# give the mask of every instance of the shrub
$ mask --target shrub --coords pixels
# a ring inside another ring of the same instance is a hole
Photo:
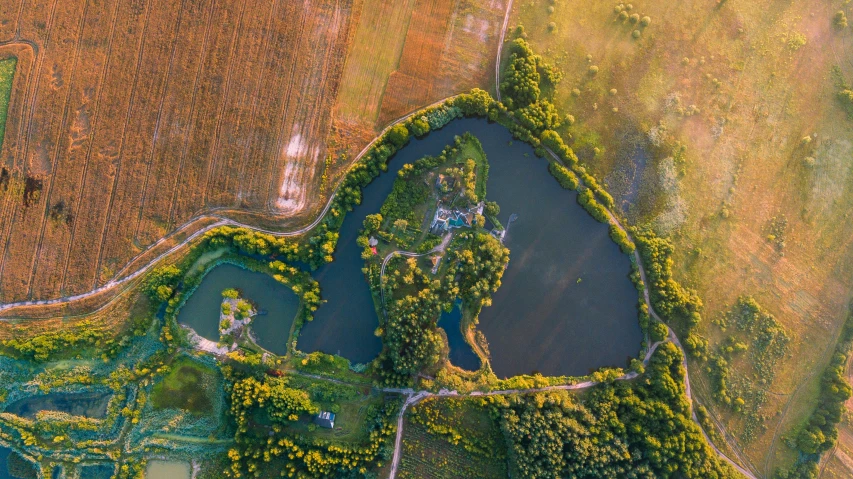
[[[627,254],[631,254],[635,251],[636,247],[627,235],[624,230],[623,230],[614,224],[611,224],[610,229],[610,235],[613,240],[620,248],[623,253]]]
[[[849,117],[853,118],[853,90],[848,89],[844,89],[839,92],[838,97],[844,109],[847,113]]]
[[[555,11],[555,10],[554,6],[549,6],[547,7],[547,11],[549,14],[553,14]]]
[[[387,134],[387,139],[398,149],[405,145],[409,140],[409,131],[404,125],[398,124],[391,128]]]
[[[419,138],[424,136],[429,133],[430,129],[430,125],[427,120],[425,116],[421,116],[411,121],[411,128],[412,132],[415,136]]]
[[[563,166],[555,162],[551,162],[549,165],[549,171],[564,189],[573,190],[577,190],[579,185],[579,181],[577,177],[574,173]]]
[[[649,26],[651,22],[651,18],[648,16],[644,16],[640,21],[641,26],[645,27]]]
[[[555,22],[549,22],[547,28],[549,32],[555,32],[557,28],[557,26]]]
[[[578,203],[582,206],[598,221],[602,223],[607,223],[609,220],[609,216],[607,210],[601,204],[597,202],[591,190],[586,188],[578,194]]]
[[[641,32],[638,30],[634,30],[632,33],[632,38],[637,39],[639,39],[641,36]]]
[[[536,56],[526,41],[522,39],[517,39],[512,42],[510,61],[504,73],[504,79],[501,83],[500,87],[504,94],[508,96],[512,102],[508,102],[509,107],[524,107],[537,102],[540,94],[539,84],[540,80]]]
[[[668,333],[668,328],[662,323],[658,322],[654,322],[650,328],[650,336],[652,341],[657,342],[663,341],[667,337]]]
[[[628,13],[624,11],[620,11],[618,15],[619,20],[624,21],[628,19],[629,18],[629,14]]]
[[[844,11],[838,10],[833,18],[833,22],[835,26],[841,29],[848,27],[848,21],[846,15]]]
[[[639,14],[635,14],[637,13],[630,15],[629,20],[630,23],[635,24],[639,22],[640,21],[640,17]]]

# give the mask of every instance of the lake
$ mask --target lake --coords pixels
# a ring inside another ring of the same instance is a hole
[[[221,293],[224,289],[234,288],[239,290],[242,298],[251,301],[262,314],[255,316],[250,326],[259,346],[276,354],[283,355],[287,353],[287,343],[291,328],[299,308],[299,299],[289,286],[283,285],[267,274],[248,270],[229,263],[222,263],[211,269],[204,277],[201,283],[181,308],[178,315],[178,322],[192,328],[199,335],[212,341],[219,341],[219,322],[222,299]]]
[[[535,157],[529,144],[514,140],[504,127],[478,119],[459,119],[421,140],[413,140],[390,161],[388,173],[383,174],[364,189],[362,203],[348,214],[341,229],[335,260],[314,272],[326,303],[319,308],[313,322],[304,325],[298,344],[303,352],[319,351],[341,355],[357,363],[369,362],[380,352],[381,342],[373,333],[379,323],[368,286],[361,270],[365,266],[355,239],[366,215],[376,213],[391,190],[398,169],[424,156],[437,154],[458,135],[470,130],[482,143],[490,164],[487,198],[498,202],[501,208],[500,220],[505,224],[512,213],[518,215],[509,230],[505,243],[511,250],[510,261],[501,287],[494,296],[492,306],[481,311],[479,326],[489,341],[493,371],[501,377],[538,372],[547,375],[582,375],[603,366],[625,366],[629,357],[637,356],[642,338],[637,318],[637,293],[628,276],[631,271],[630,261],[609,238],[608,226],[597,222],[576,203],[576,192],[563,190],[547,171],[547,160]]]
[[[79,393],[53,393],[28,397],[16,401],[7,406],[6,412],[30,419],[34,419],[39,411],[60,411],[76,416],[82,416],[98,419],[105,418],[109,402],[112,396],[112,392],[81,392]]]

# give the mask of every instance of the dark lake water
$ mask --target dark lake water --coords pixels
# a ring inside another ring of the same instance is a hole
[[[492,366],[496,374],[503,377],[534,372],[550,375],[581,375],[603,366],[622,366],[638,352],[641,338],[636,309],[637,293],[629,279],[630,261],[609,238],[607,225],[596,222],[576,202],[576,193],[563,190],[548,172],[546,160],[535,158],[531,146],[513,139],[504,127],[477,119],[460,119],[420,140],[414,140],[391,160],[388,171],[364,189],[363,203],[348,214],[342,228],[334,261],[314,273],[326,302],[317,312],[314,321],[304,326],[298,343],[301,350],[336,353],[360,364],[372,360],[381,350],[381,340],[373,335],[378,321],[368,287],[361,270],[364,264],[355,241],[365,216],[377,212],[392,188],[396,172],[404,165],[427,155],[438,154],[456,136],[470,130],[482,143],[490,164],[487,196],[501,205],[500,220],[505,224],[512,213],[518,214],[507,236],[506,244],[511,250],[509,266],[492,306],[482,310],[479,327],[489,340]]]
[[[219,321],[222,298],[221,294],[224,289],[234,288],[240,291],[243,298],[251,301],[258,310],[267,312],[255,316],[250,327],[257,342],[263,348],[280,355],[286,354],[288,337],[299,306],[299,299],[288,286],[281,284],[267,274],[244,269],[235,265],[224,263],[215,267],[207,273],[199,286],[188,299],[178,313],[178,322],[194,329],[200,336],[213,341],[219,341]]]
[[[13,454],[13,450],[9,448],[0,446],[0,479],[29,479],[29,477],[34,477],[31,473],[28,477],[23,477],[26,475],[21,475],[13,474],[9,467],[10,456]],[[28,462],[25,466],[22,462],[25,468],[30,470],[31,472],[35,472],[35,466]]]
[[[463,369],[471,371],[476,371],[480,369],[481,363],[479,358],[473,351],[470,345],[466,342],[461,330],[462,311],[458,303],[451,312],[443,312],[439,320],[438,325],[444,329],[447,336],[449,349],[449,359],[452,364]]]
[[[94,465],[85,465],[80,468],[80,478],[91,479],[110,479],[113,475],[115,471],[115,465],[109,464],[98,464]]]
[[[5,411],[29,419],[34,419],[39,411],[58,411],[68,413],[75,416],[83,416],[98,419],[106,417],[107,407],[113,393],[105,392],[82,392],[80,393],[53,393],[28,397],[21,399],[10,404]]]

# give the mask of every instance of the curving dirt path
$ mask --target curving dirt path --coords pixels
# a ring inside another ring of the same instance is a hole
[[[206,219],[217,219],[217,222],[202,228],[165,252],[155,257],[142,267],[126,276],[121,276],[126,272],[128,265],[119,271],[113,279],[100,286],[85,293],[46,300],[34,300],[0,304],[0,313],[13,308],[28,306],[46,306],[70,302],[87,298],[126,284],[147,272],[160,261],[176,252],[203,234],[215,228],[222,226],[240,227],[267,234],[280,237],[290,237],[305,234],[317,226],[323,219],[330,208],[340,185],[338,185],[323,208],[311,223],[303,227],[288,231],[276,231],[257,227],[231,219],[215,212],[219,211],[226,212],[229,208],[219,208],[211,209],[209,213],[200,214],[191,218],[168,234],[150,245],[128,261],[127,265],[133,264],[136,260],[158,246],[180,234],[199,221]],[[361,150],[352,163],[356,165],[375,143],[379,141],[390,128],[408,119],[423,109],[419,109],[400,118],[389,124],[367,145]],[[441,104],[459,95],[453,95],[429,105],[423,108],[430,108]],[[0,318],[0,321],[7,321],[11,318]]]

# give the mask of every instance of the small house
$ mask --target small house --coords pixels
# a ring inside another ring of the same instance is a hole
[[[322,427],[331,429],[334,428],[335,417],[334,413],[326,411],[321,411],[314,419],[314,423]]]

